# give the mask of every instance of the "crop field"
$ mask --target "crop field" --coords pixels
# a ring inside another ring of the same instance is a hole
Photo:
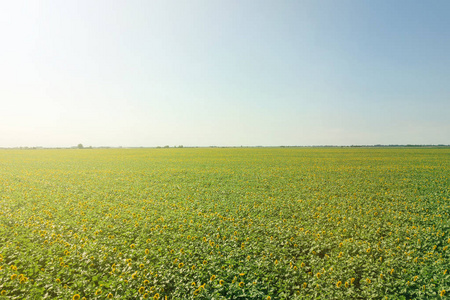
[[[164,149],[0,150],[0,299],[326,299],[442,299],[450,296],[450,148],[170,148]]]

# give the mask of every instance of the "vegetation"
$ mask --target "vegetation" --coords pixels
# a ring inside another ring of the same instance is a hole
[[[450,149],[322,148],[171,149],[95,149],[90,151],[64,150],[0,150],[0,299],[146,299],[293,299],[297,298],[326,299],[438,299],[447,297],[450,289],[450,238],[449,197]]]

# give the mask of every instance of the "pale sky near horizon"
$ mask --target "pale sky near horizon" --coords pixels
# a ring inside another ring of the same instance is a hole
[[[153,1],[90,1],[0,1],[0,147],[34,146],[67,147],[79,144],[97,146],[230,146],[416,144],[450,144],[450,1],[347,1],[235,1],[231,0]]]

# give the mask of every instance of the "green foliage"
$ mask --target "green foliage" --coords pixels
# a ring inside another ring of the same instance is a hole
[[[219,149],[172,148],[168,149],[96,149],[91,151],[59,150],[24,151],[6,150],[0,152],[0,299],[71,299],[76,295],[90,299],[138,299],[142,298],[177,299],[259,299],[369,299],[430,299],[445,298],[449,289],[450,245],[449,197],[450,149],[288,149]]]

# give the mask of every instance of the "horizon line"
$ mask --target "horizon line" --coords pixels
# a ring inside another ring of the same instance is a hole
[[[177,145],[171,146],[167,145],[161,146],[84,146],[80,144],[76,146],[56,146],[52,147],[40,146],[24,146],[4,147],[0,146],[0,149],[21,149],[25,150],[42,149],[98,149],[161,149],[201,148],[323,148],[327,147],[332,148],[357,147],[450,147],[450,144],[444,144],[441,143],[437,144],[360,144],[338,145],[329,144],[315,145],[245,145],[238,145],[226,146],[222,145],[198,146],[191,146]]]

